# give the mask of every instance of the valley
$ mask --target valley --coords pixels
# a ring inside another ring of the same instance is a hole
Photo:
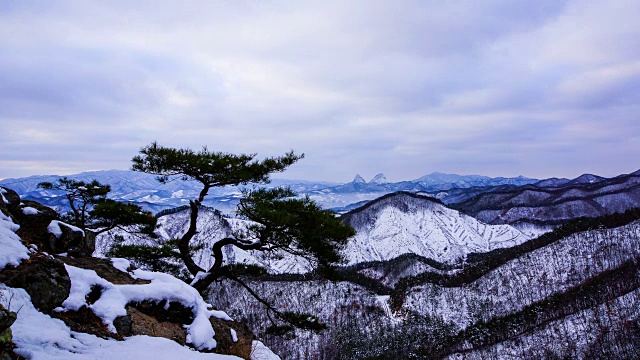
[[[247,324],[256,336],[283,359],[419,359],[586,358],[636,358],[640,353],[640,310],[640,219],[639,172],[608,178],[585,175],[573,180],[561,179],[536,180],[521,178],[491,180],[448,177],[453,183],[438,183],[427,176],[415,181],[389,184],[381,173],[369,182],[358,176],[352,183],[342,184],[275,182],[269,186],[285,183],[324,204],[341,206],[338,217],[357,231],[342,250],[345,261],[328,273],[320,273],[307,259],[284,252],[269,254],[227,246],[223,248],[225,261],[243,283],[227,280],[215,282],[208,290],[208,302]],[[137,233],[131,228],[117,228],[97,236],[94,257],[107,256],[114,244],[158,245],[181,236],[189,226],[189,207],[168,207],[198,191],[175,183],[166,193],[156,192],[155,204],[161,204],[154,236]],[[230,208],[239,189],[225,188],[199,208],[194,259],[202,268],[212,267],[212,243],[246,230],[253,223],[235,217]],[[319,331],[289,328],[269,315],[263,300],[281,311],[311,313],[327,328]],[[152,198],[136,190],[115,185],[115,197],[134,199],[139,205]],[[21,188],[25,197],[59,201],[55,194],[34,190],[28,181]],[[222,209],[209,206],[225,199]],[[347,199],[358,204],[349,206]]]

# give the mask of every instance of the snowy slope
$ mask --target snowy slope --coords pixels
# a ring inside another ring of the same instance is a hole
[[[211,208],[200,207],[197,223],[197,233],[191,241],[192,246],[202,247],[194,253],[194,261],[203,268],[208,269],[213,265],[213,259],[211,251],[211,245],[220,240],[233,235],[234,231],[240,231],[247,226],[247,222],[243,220],[223,217],[221,213]],[[179,238],[187,231],[189,224],[189,210],[185,209],[176,213],[160,216],[158,220],[158,226],[155,232],[159,237],[155,239],[146,235],[129,232],[120,229],[116,229],[99,235],[96,239],[96,249],[93,255],[98,257],[106,255],[118,237],[122,237],[125,244],[135,244],[152,245],[162,243],[168,240]],[[226,263],[259,265],[275,273],[301,273],[309,271],[313,268],[305,259],[277,253],[268,255],[258,251],[245,251],[229,245],[223,248]]]
[[[397,193],[380,199],[369,205],[346,214],[343,219],[357,230],[357,236],[351,239],[345,250],[349,263],[372,261],[387,260],[406,253],[413,253],[442,262],[455,262],[463,259],[470,252],[486,252],[494,249],[514,246],[526,241],[528,237],[513,227],[506,225],[487,225],[457,211],[451,209],[432,199],[407,193]]]
[[[414,253],[441,262],[458,262],[471,252],[486,252],[498,248],[514,246],[528,240],[528,236],[508,225],[487,225],[427,198],[406,193],[398,193],[380,199],[370,205],[346,214],[343,219],[356,229],[357,234],[349,240],[344,252],[348,264],[371,261],[388,260],[407,253]],[[247,223],[242,220],[225,217],[213,209],[202,207],[199,214],[197,226],[198,232],[192,241],[193,245],[205,245],[195,253],[195,262],[207,270],[212,264],[210,247],[214,242],[229,236],[245,227]],[[95,256],[105,256],[116,236],[122,236],[128,244],[152,244],[183,236],[188,227],[189,211],[185,210],[159,217],[158,239],[152,239],[146,236],[132,234],[117,229],[97,237]],[[266,268],[273,273],[300,273],[312,270],[312,266],[304,259],[287,254],[268,255],[255,251],[244,251],[228,245],[224,250],[227,263],[256,264]]]
[[[492,318],[507,315],[521,310],[526,306],[577,285],[605,271],[617,268],[624,262],[638,255],[640,244],[640,222],[635,222],[618,228],[587,231],[574,234],[508,262],[484,275],[473,283],[459,287],[445,287],[430,283],[415,287],[408,291],[403,307],[427,316],[436,316],[463,328],[478,320],[487,321]]]

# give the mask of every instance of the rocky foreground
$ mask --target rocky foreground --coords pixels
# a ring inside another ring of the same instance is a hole
[[[157,359],[173,359],[181,357],[203,359],[231,359],[278,358],[258,341],[244,323],[234,321],[222,311],[212,309],[192,287],[168,275],[135,269],[125,260],[82,256],[91,253],[94,246],[92,236],[87,236],[79,229],[59,221],[57,212],[36,202],[21,202],[19,196],[11,190],[0,187],[0,333],[0,359],[74,359],[150,358]]]

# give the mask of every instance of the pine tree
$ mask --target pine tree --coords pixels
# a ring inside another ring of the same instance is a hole
[[[144,211],[138,205],[120,202],[106,198],[111,189],[109,185],[102,184],[95,179],[89,182],[75,180],[64,177],[54,182],[40,182],[38,187],[48,190],[60,190],[65,192],[71,211],[62,215],[62,220],[72,224],[84,231],[87,244],[93,244],[96,235],[120,227],[132,225],[141,225],[140,231],[150,233],[155,226],[155,219],[150,212]]]
[[[65,192],[71,211],[63,215],[63,220],[67,222],[72,223],[77,227],[85,230],[89,222],[89,211],[99,202],[105,199],[111,189],[109,185],[100,184],[96,179],[89,182],[79,181],[63,177],[54,182],[40,182],[37,187],[47,190],[60,190]]]
[[[313,316],[307,316],[305,321],[299,316],[282,313],[263,300],[234,274],[231,267],[224,265],[223,247],[229,245],[245,250],[254,250],[268,252],[281,251],[303,257],[318,266],[327,266],[343,260],[339,250],[355,232],[351,227],[342,223],[331,213],[323,210],[309,198],[297,198],[295,193],[287,188],[261,189],[244,192],[238,208],[237,215],[254,223],[246,231],[220,240],[211,245],[214,262],[210,269],[204,269],[194,262],[190,242],[197,231],[198,210],[211,188],[229,185],[264,184],[269,182],[269,177],[272,173],[281,172],[304,157],[291,151],[282,156],[255,160],[256,154],[234,154],[210,151],[205,147],[200,151],[162,147],[155,142],[140,149],[140,154],[132,158],[133,170],[157,175],[159,182],[164,183],[176,179],[195,181],[203,185],[198,197],[190,201],[190,219],[188,231],[177,241],[181,260],[194,278],[192,285],[203,294],[212,282],[222,278],[230,279],[241,284],[270,310],[297,327],[308,328],[321,328]]]

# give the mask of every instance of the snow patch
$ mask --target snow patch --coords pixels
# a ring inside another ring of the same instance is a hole
[[[5,192],[6,194],[7,192],[5,189],[1,188],[0,189],[0,198],[2,199],[3,203],[8,204],[8,202],[4,196]]]
[[[199,281],[203,279],[211,273],[207,272],[203,272],[201,271],[197,273],[194,278],[190,284],[191,287]]]
[[[49,225],[48,225],[47,229],[49,233],[53,234],[56,238],[60,238],[62,234],[62,230],[60,226],[60,224],[65,224],[63,225],[70,228],[75,232],[82,232],[83,236],[85,232],[81,229],[77,227],[60,221],[54,220],[53,219]]]
[[[21,242],[20,237],[15,232],[19,229],[19,225],[15,224],[10,217],[7,216],[0,212],[0,269],[2,269],[8,265],[18,266],[22,259],[29,259],[28,250]]]
[[[113,266],[114,267],[119,270],[128,274],[130,266],[130,261],[126,259],[122,258],[111,258],[111,262]]]
[[[89,360],[108,360],[112,359],[129,360],[151,359],[158,360],[182,359],[237,360],[239,357],[207,353],[199,353],[168,339],[159,337],[141,336],[128,337],[123,341],[117,341],[113,339],[103,339],[93,335],[72,331],[60,320],[51,318],[35,309],[28,294],[22,289],[9,288],[0,283],[0,293],[4,299],[12,299],[3,303],[4,306],[17,313],[17,320],[12,326],[13,340],[17,347],[14,352],[29,359],[64,360],[68,359]]]
[[[40,211],[32,207],[23,207],[22,210],[23,214],[28,215],[36,215],[40,213]]]
[[[230,328],[230,333],[233,343],[238,342],[238,339],[236,331],[234,329]]]
[[[192,309],[194,316],[193,322],[187,326],[187,341],[199,350],[216,348],[217,343],[213,337],[215,333],[209,321],[210,316],[229,321],[233,321],[224,311],[209,310],[210,305],[206,303],[194,288],[167,274],[144,271],[137,269],[132,271],[132,275],[139,279],[150,280],[151,284],[135,285],[115,285],[99,277],[95,271],[65,265],[71,280],[71,290],[69,296],[56,311],[77,310],[84,305],[90,308],[107,326],[110,331],[116,332],[113,322],[117,317],[126,315],[125,307],[128,303],[148,300],[159,302],[163,300],[170,302],[177,302],[186,307]],[[86,298],[95,284],[104,289],[101,296],[94,304],[88,304]],[[116,259],[115,263],[121,271],[128,263]]]

